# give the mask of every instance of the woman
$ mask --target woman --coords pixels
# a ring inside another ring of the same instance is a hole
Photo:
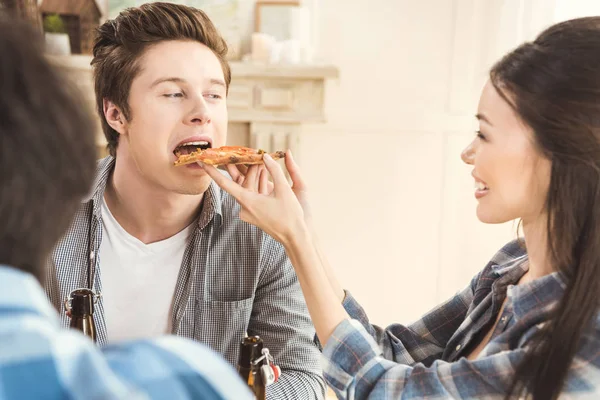
[[[477,116],[480,128],[472,143],[462,152],[462,160],[471,167],[476,184],[477,216],[483,223],[500,223],[520,218],[524,234],[524,246],[514,241],[501,249],[465,290],[409,326],[393,325],[385,329],[372,326],[356,301],[342,289],[315,243],[307,214],[305,186],[290,153],[285,161],[294,185],[290,188],[280,167],[271,158],[264,159],[275,186],[268,185],[266,172],[255,166],[241,172],[229,170],[237,184],[206,165],[205,170],[226,191],[233,195],[242,206],[241,218],[263,229],[283,244],[295,268],[323,350],[325,378],[340,398],[506,398],[528,394],[541,400],[565,397],[600,398],[600,322],[598,312],[598,292],[600,280],[600,16],[573,20],[550,27],[533,42],[522,45],[499,61],[492,69],[481,96]]]

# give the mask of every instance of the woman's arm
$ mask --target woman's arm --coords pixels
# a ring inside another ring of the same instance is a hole
[[[322,262],[309,229],[306,227],[300,231],[288,242],[284,246],[298,277],[310,315],[321,343],[325,345],[335,328],[343,321],[350,318],[342,305],[343,291],[336,293],[330,281],[325,267]]]
[[[373,337],[383,350],[386,358],[407,364],[434,359],[442,353],[448,339],[464,318],[472,295],[471,287],[435,309],[411,326],[396,324],[384,329],[371,325],[362,308],[351,296],[345,299],[345,293],[321,250],[310,223],[310,212],[307,199],[307,188],[290,153],[286,157],[286,165],[293,183],[291,188],[280,167],[267,156],[265,163],[275,182],[270,184],[265,178],[266,172],[263,167],[254,166],[249,169],[240,170],[228,168],[234,182],[224,176],[211,166],[205,166],[206,171],[222,189],[234,196],[242,207],[240,218],[259,227],[283,244],[297,274],[314,325],[321,343],[325,344],[334,328],[342,321],[349,318],[357,319]]]
[[[330,285],[340,303],[344,300],[346,294],[327,258],[325,253],[322,248],[315,229],[312,222],[310,219],[306,219],[307,226],[312,238],[312,242],[317,255],[319,259],[325,274]]]
[[[264,157],[265,165],[273,179],[273,188],[269,191],[260,167],[250,167],[244,179],[236,179],[240,184],[227,178],[212,166],[202,165],[205,170],[220,187],[232,195],[241,206],[240,219],[259,227],[284,246],[298,277],[310,315],[321,343],[325,344],[336,326],[344,320],[349,318],[341,303],[344,293],[332,272],[327,270],[322,262],[313,237],[305,219],[305,213],[300,201],[306,193],[306,189],[289,151],[285,157],[295,186],[290,187],[281,167],[266,153]],[[334,289],[330,281],[330,275],[338,288]]]
[[[326,274],[329,282],[340,301],[344,300],[345,292],[332,268],[331,267],[322,248],[314,227],[309,203],[307,186],[302,178],[299,167],[294,160],[291,152],[286,152],[285,164],[293,184],[290,189],[296,197],[302,208],[305,222],[312,237],[313,244]],[[274,188],[274,184],[268,180],[268,171],[263,166],[255,165],[250,167],[243,165],[227,165],[226,168],[233,181],[245,188],[264,195],[272,195]]]
[[[350,320],[343,322],[337,327],[324,350],[323,372],[326,380],[336,393],[339,399],[421,399],[425,398],[446,399],[503,399],[505,394],[510,390],[515,366],[523,357],[525,350],[521,348],[501,352],[472,361],[462,358],[455,362],[435,361],[429,366],[419,363],[412,366],[397,363],[384,358],[379,348],[362,326],[355,321]]]

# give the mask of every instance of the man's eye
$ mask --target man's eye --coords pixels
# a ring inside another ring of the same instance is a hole
[[[171,93],[163,95],[164,97],[173,98],[179,98],[183,97],[183,93],[179,92],[175,93]]]
[[[208,97],[212,99],[221,99],[222,97],[221,95],[217,94],[207,94]]]

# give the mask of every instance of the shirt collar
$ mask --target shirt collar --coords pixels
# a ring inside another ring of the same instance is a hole
[[[97,166],[96,177],[90,193],[84,200],[85,203],[92,201],[92,207],[94,216],[99,219],[101,218],[101,208],[102,200],[108,180],[115,166],[115,158],[110,155],[98,161]],[[213,180],[204,195],[202,210],[197,221],[200,228],[204,228],[215,216],[218,217],[217,224],[222,225],[222,213],[221,190]]]
[[[223,220],[222,215],[222,195],[221,190],[215,182],[211,181],[209,188],[204,193],[203,204],[201,213],[198,219],[198,225],[200,229],[203,229],[212,219],[216,217],[216,222],[218,226],[222,225]]]
[[[8,312],[31,313],[39,314],[48,319],[55,320],[58,325],[58,316],[55,309],[51,306],[45,293],[38,281],[30,274],[15,268],[0,264],[0,315],[4,312]]]
[[[558,304],[564,293],[566,286],[566,282],[561,273],[557,272],[552,273],[523,284],[515,285],[509,285],[507,288],[507,297],[511,302],[513,307],[513,311],[517,319],[522,318],[531,313],[544,313],[550,311]]]
[[[531,312],[546,312],[552,309],[561,298],[567,285],[565,279],[558,271],[526,283],[516,285],[523,275],[529,270],[528,257],[526,249],[521,240],[517,239],[504,246],[492,259],[491,272],[494,276],[492,280],[498,285],[507,286],[507,299],[512,305],[514,314],[517,319],[522,318]]]
[[[500,277],[512,271],[515,266],[519,266],[524,267],[523,261],[527,259],[527,252],[521,240],[517,239],[512,241],[507,244],[494,255],[490,261],[492,270],[497,277]],[[518,274],[518,272],[512,272],[512,274]],[[527,271],[526,268],[521,274]]]

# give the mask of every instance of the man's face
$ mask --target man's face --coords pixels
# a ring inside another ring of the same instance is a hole
[[[179,147],[186,143],[214,147],[223,146],[226,140],[228,117],[226,103],[226,89],[222,67],[218,59],[208,47],[195,41],[165,41],[149,47],[139,60],[139,72],[132,82],[128,100],[130,115],[128,122],[118,110],[114,114],[120,115],[120,122],[113,126],[120,134],[117,156],[120,164],[133,169],[133,174],[154,187],[182,194],[199,194],[204,192],[210,184],[210,177],[195,164],[177,167],[172,165],[176,158],[174,153],[177,148],[184,153],[191,151],[194,147]],[[110,104],[104,108],[108,120],[110,116]]]

